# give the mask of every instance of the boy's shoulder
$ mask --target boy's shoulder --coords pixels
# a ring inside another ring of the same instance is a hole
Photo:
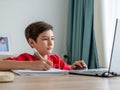
[[[18,57],[26,59],[30,60],[29,59],[31,60],[34,59],[37,59],[34,57],[35,56],[29,53],[23,53],[18,56]]]
[[[50,55],[48,56],[50,57],[60,57],[56,54],[52,54]]]
[[[51,59],[52,59],[56,60],[54,59],[58,60],[61,59],[60,56],[59,56],[56,54],[52,54],[48,56],[50,60]]]
[[[14,57],[9,57],[5,59],[8,60],[17,60],[21,61],[28,60],[32,60],[36,58],[32,57],[34,56],[28,53],[23,53],[21,54],[20,54]]]
[[[22,53],[18,56],[34,56],[32,54],[26,53]]]

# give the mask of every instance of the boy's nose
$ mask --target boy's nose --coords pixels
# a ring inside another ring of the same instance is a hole
[[[53,44],[52,39],[51,41],[50,39],[48,44],[51,45]]]

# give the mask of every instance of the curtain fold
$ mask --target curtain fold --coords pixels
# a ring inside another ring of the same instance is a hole
[[[88,66],[88,68],[98,68],[99,66],[98,62],[98,58],[96,44],[94,35],[93,24],[94,6],[93,8],[94,4],[94,0],[69,0],[68,20],[67,37],[67,50],[68,60],[68,64],[71,64],[77,60],[84,60]]]

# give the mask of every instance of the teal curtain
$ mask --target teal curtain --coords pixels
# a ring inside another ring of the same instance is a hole
[[[88,66],[88,68],[98,68],[99,66],[98,62],[98,58],[96,44],[94,34],[93,25],[94,9],[94,0],[69,0],[68,20],[67,37],[67,46],[68,64],[71,64],[77,60],[84,60],[85,62]]]

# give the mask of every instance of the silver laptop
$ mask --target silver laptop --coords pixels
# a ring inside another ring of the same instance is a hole
[[[116,22],[114,35],[112,48],[111,53],[109,67],[108,69],[103,69],[105,68],[101,69],[92,69],[78,70],[72,70],[68,72],[71,74],[83,75],[96,76],[106,77],[113,76],[119,76],[120,74],[120,20],[118,19],[116,19]]]

